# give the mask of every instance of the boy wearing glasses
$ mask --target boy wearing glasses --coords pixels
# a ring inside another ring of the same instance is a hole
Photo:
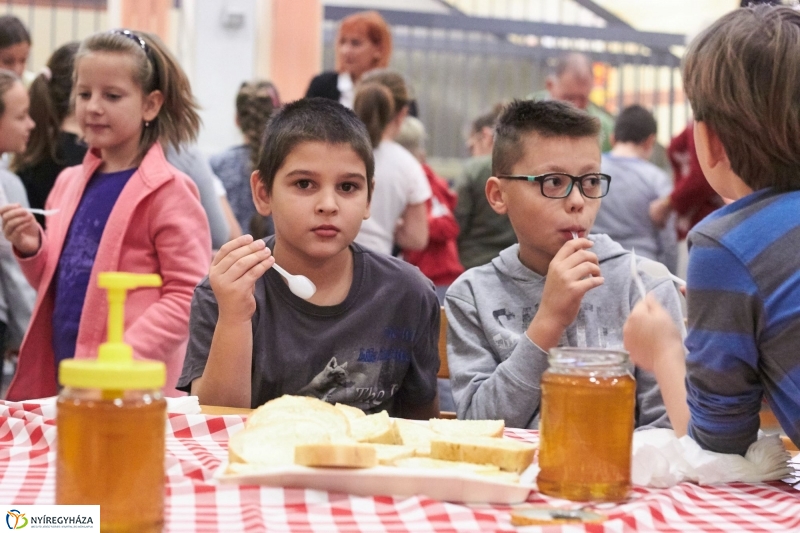
[[[519,242],[503,251],[489,264],[468,270],[448,289],[445,302],[448,321],[448,359],[451,383],[459,418],[482,419],[502,418],[510,427],[533,428],[538,427],[541,377],[547,367],[548,350],[560,346],[622,348],[622,326],[639,296],[630,273],[630,254],[605,235],[588,236],[602,199],[608,192],[612,178],[600,172],[599,122],[588,114],[562,102],[515,101],[506,108],[498,121],[492,158],[493,174],[486,185],[486,196],[494,211],[508,215]],[[670,427],[659,389],[652,375],[636,369],[637,395],[636,426]],[[642,276],[648,291],[654,293],[680,329],[683,324],[677,292],[670,280]]]

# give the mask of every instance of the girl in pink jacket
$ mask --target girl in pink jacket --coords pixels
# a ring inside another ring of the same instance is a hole
[[[203,278],[211,259],[210,229],[193,182],[167,163],[159,142],[179,145],[196,137],[200,122],[187,78],[160,40],[152,35],[116,30],[93,35],[82,42],[75,60],[75,113],[90,149],[81,165],[63,170],[47,200],[47,231],[43,231],[31,214],[16,204],[0,208],[5,236],[11,241],[23,272],[38,294],[29,330],[20,349],[18,367],[6,397],[12,401],[56,395],[58,363],[66,358],[95,358],[98,346],[105,341],[107,306],[105,292],[97,287],[97,274],[106,270],[161,274],[163,287],[133,291],[126,300],[126,342],[132,345],[135,357],[161,360],[167,365],[166,395],[179,395],[174,387],[182,366],[188,334],[189,310],[194,287]]]

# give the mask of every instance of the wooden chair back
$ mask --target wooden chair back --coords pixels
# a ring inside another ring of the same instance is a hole
[[[446,313],[444,307],[440,307],[440,333],[439,337],[438,350],[440,362],[440,366],[437,377],[441,379],[449,379],[449,370],[447,358],[447,329],[448,325]],[[456,419],[456,413],[449,411],[441,411],[438,417],[445,419]]]

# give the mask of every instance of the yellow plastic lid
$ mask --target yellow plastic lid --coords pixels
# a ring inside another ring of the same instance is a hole
[[[164,386],[166,379],[166,368],[163,362],[134,360],[131,346],[123,342],[124,314],[124,305],[128,290],[144,287],[159,287],[162,283],[160,276],[156,274],[136,274],[120,272],[106,272],[98,274],[98,286],[108,289],[109,314],[108,319],[108,341],[100,346],[97,359],[71,359],[62,361],[59,366],[59,381],[62,386],[108,390],[156,389]]]

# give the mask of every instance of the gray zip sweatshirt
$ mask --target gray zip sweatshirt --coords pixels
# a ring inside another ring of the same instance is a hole
[[[468,270],[453,283],[446,294],[445,305],[448,321],[447,350],[451,384],[459,419],[503,419],[509,427],[537,429],[539,417],[541,376],[548,366],[547,354],[524,334],[539,307],[546,278],[525,267],[519,260],[519,244],[504,249],[490,264]],[[565,331],[558,346],[578,346],[622,348],[622,328],[639,295],[630,274],[630,253],[605,235],[590,235],[594,245],[591,249],[598,257],[605,283],[585,294],[576,320]],[[636,368],[634,373],[637,383],[636,427],[671,427],[654,375]],[[679,294],[668,278],[654,278],[641,273],[647,292],[653,291],[685,336]]]

